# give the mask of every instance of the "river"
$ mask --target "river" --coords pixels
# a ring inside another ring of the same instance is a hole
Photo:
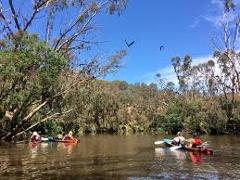
[[[107,135],[101,135],[97,136],[84,136],[80,138],[81,142],[76,145],[71,145],[60,143],[43,143],[36,145],[25,144],[9,145],[0,145],[0,179],[65,179],[128,179],[132,180],[153,179],[240,179],[240,140],[239,136],[202,136],[203,141],[208,141],[215,154],[211,155],[197,154],[178,150],[172,151],[162,146],[154,146],[154,141],[163,139],[162,135],[131,135],[127,136]]]

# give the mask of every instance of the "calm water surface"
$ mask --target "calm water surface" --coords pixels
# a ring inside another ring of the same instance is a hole
[[[160,135],[138,135],[124,136],[102,135],[100,136],[89,136],[81,137],[81,143],[76,145],[68,145],[60,143],[43,143],[33,146],[28,144],[8,145],[0,145],[0,179],[128,179],[132,180],[147,179],[240,179],[240,140],[239,136],[217,136],[201,137],[205,141],[209,141],[214,151],[214,155],[210,156],[176,150],[175,152],[160,146],[157,147],[153,145],[154,141],[163,139]]]

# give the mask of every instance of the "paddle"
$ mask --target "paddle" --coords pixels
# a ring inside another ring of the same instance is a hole
[[[170,142],[174,141],[172,140],[168,140],[170,139],[166,140],[160,141],[155,141],[154,144],[156,145],[160,145],[167,141]]]
[[[25,140],[21,141],[13,142],[16,144],[26,143],[30,141],[28,140]]]
[[[164,141],[155,141],[154,144],[156,145],[160,145],[164,143]]]
[[[183,145],[178,145],[180,146],[174,146],[170,147],[171,152],[173,150],[177,150],[183,147],[181,146]]]
[[[208,146],[208,144],[209,146],[208,141],[205,142],[198,146],[195,146],[199,148]]]
[[[49,138],[41,137],[41,141],[45,142],[43,141],[49,141]]]

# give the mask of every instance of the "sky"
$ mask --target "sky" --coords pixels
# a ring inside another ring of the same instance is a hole
[[[221,14],[221,4],[220,0],[147,0],[130,0],[127,8],[121,16],[103,16],[97,19],[98,29],[98,34],[101,40],[106,41],[102,46],[100,50],[107,54],[123,48],[128,48],[128,54],[123,60],[124,67],[113,74],[108,75],[105,79],[110,80],[123,80],[132,83],[143,82],[149,84],[155,81],[155,76],[158,72],[168,81],[176,81],[171,64],[171,58],[178,56],[182,57],[187,54],[192,55],[194,64],[200,63],[206,61],[211,57],[214,51],[214,47],[211,40],[216,34],[216,22]],[[124,40],[136,42],[129,48],[126,47]],[[166,48],[160,51],[161,44]]]
[[[218,28],[218,23],[222,13],[222,0],[129,0],[127,7],[120,16],[116,15],[109,16],[105,15],[97,16],[95,21],[96,25],[95,35],[97,40],[101,42],[94,50],[93,54],[99,54],[103,57],[106,57],[121,49],[128,49],[128,55],[122,60],[123,68],[112,74],[107,75],[104,79],[109,81],[118,80],[126,81],[129,83],[136,83],[141,82],[149,84],[155,82],[155,75],[159,72],[166,81],[170,81],[177,82],[171,63],[172,58],[178,56],[182,57],[187,54],[193,57],[193,65],[204,62],[211,58],[214,51],[214,47],[211,39],[216,35]],[[27,1],[14,1],[26,12],[30,11],[29,2],[31,6],[32,0]],[[39,25],[32,28],[31,31],[35,32],[40,31],[40,35],[43,27],[39,19]],[[129,49],[125,43],[126,39],[129,42],[136,41]],[[66,16],[75,14],[71,9]],[[82,57],[89,58],[87,53]],[[166,47],[160,51],[160,46]],[[239,5],[240,0],[235,0]],[[5,6],[7,1],[3,1]]]

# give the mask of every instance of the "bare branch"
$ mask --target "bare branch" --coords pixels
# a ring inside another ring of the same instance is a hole
[[[43,107],[47,104],[48,101],[45,101],[33,110],[25,117],[24,117],[22,121],[24,122],[30,120],[28,119],[32,118],[33,115]]]
[[[18,133],[14,136],[12,137],[14,138],[21,135],[26,132],[30,130],[40,124],[44,122],[45,122],[50,119],[55,118],[55,119],[60,117],[61,115],[63,116],[68,113],[72,111],[72,109],[71,109],[67,111],[66,111],[61,114],[60,113],[56,113],[46,117],[40,121],[32,125],[26,129]]]
[[[92,19],[96,16],[96,14],[95,12],[83,26],[80,30],[81,31],[76,32],[76,33],[66,40],[61,44],[57,47],[56,46],[56,51],[59,51],[65,44],[69,44],[73,42],[79,35],[93,28],[89,27],[86,27],[91,23]]]
[[[64,46],[67,44],[71,44],[73,41],[77,39],[77,37],[83,33],[93,28],[88,26],[92,21],[93,19],[108,2],[109,1],[106,1],[98,5],[98,9],[92,14],[86,22],[81,28],[82,29],[78,30],[74,33],[68,37],[66,36],[71,32],[72,32],[75,27],[80,23],[82,19],[80,17],[82,16],[89,11],[88,7],[85,11],[84,10],[80,16],[78,16],[74,23],[68,28],[64,31],[58,39],[55,45],[54,44],[54,48],[57,52],[58,51]],[[64,41],[61,44],[61,42],[63,39]]]
[[[233,45],[233,50],[235,50],[235,44],[237,40],[239,32],[240,24],[240,17],[238,16],[234,31],[234,35],[232,45],[233,43],[232,47]]]
[[[12,37],[14,36],[12,29],[11,29],[7,20],[2,11],[2,9],[0,9],[0,21],[2,19],[4,23],[4,27],[2,28],[6,28],[8,31],[7,36]]]
[[[50,13],[47,18],[47,23],[45,33],[45,41],[48,43],[50,39],[52,28],[53,28],[52,17],[51,13]]]
[[[46,0],[41,3],[39,4],[36,3],[34,6],[34,10],[28,21],[26,23],[23,29],[24,33],[26,31],[31,24],[37,14],[38,13],[39,13],[41,8],[45,6],[50,0]]]
[[[9,4],[12,14],[14,20],[17,28],[20,32],[21,29],[17,16],[14,6],[12,0],[8,0]]]

